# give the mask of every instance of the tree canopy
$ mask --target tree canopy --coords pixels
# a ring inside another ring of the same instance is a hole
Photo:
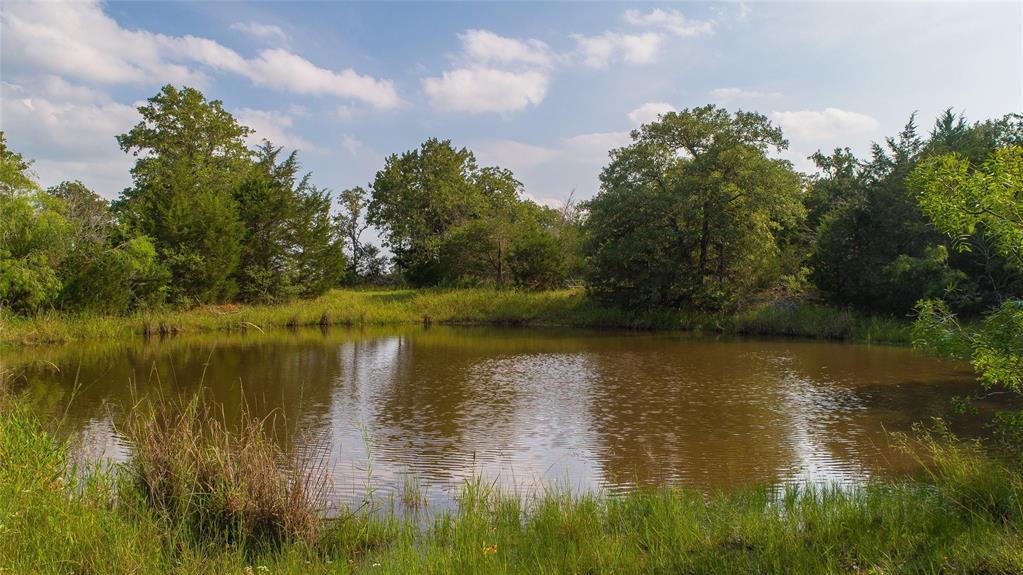
[[[627,306],[688,306],[715,308],[731,305],[778,274],[779,234],[801,222],[804,212],[800,199],[800,179],[787,161],[768,157],[769,150],[781,150],[788,146],[780,131],[762,115],[744,112],[731,113],[714,105],[668,113],[632,133],[633,144],[611,152],[611,161],[601,175],[601,191],[587,206],[589,289],[597,298]]]

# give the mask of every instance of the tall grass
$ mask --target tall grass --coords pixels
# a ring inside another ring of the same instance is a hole
[[[124,317],[61,314],[50,312],[31,317],[18,316],[0,308],[0,344],[54,343],[135,336],[161,337],[187,332],[244,331],[286,327],[339,325],[372,326],[407,324],[448,324],[597,327],[638,329],[697,330],[728,333],[796,336],[817,338],[909,343],[909,322],[903,319],[865,317],[851,311],[805,302],[776,301],[756,304],[734,313],[712,314],[686,310],[659,310],[637,311],[603,306],[588,298],[578,289],[537,292],[483,289],[373,291],[359,290],[334,290],[317,298],[270,306],[250,305],[203,306],[195,309],[140,313]]]
[[[134,452],[124,470],[135,483],[139,494],[167,522],[196,542],[235,545],[248,549],[314,540],[319,526],[319,498],[322,494],[322,482],[315,481],[314,470],[297,468],[284,471],[287,460],[277,445],[267,437],[265,427],[273,422],[250,417],[244,405],[240,429],[230,430],[199,393],[183,404],[174,401],[142,402],[135,405],[125,431]]]

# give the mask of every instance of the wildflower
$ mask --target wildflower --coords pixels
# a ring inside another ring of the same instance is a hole
[[[497,547],[496,543],[491,545],[484,545],[482,551],[484,556],[491,554],[497,554]]]

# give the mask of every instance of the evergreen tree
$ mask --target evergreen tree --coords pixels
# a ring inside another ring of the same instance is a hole
[[[243,142],[250,129],[238,124],[218,100],[209,101],[193,87],[180,89],[167,85],[138,110],[143,119],[127,133],[117,137],[122,149],[137,158],[132,173],[134,183],[116,204],[116,209],[130,226],[153,239],[161,257],[171,272],[172,295],[175,300],[205,302],[231,298],[236,292],[234,276],[239,260],[244,230],[233,193],[247,173],[251,155]]]

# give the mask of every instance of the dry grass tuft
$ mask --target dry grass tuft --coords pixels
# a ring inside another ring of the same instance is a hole
[[[198,395],[186,403],[162,401],[137,404],[125,431],[135,450],[128,466],[142,494],[161,515],[193,536],[197,540],[240,545],[246,548],[278,547],[282,544],[315,540],[319,532],[322,485],[311,480],[316,474],[300,467],[288,469],[285,456],[265,431],[271,421],[254,418],[246,410],[238,430],[228,430],[223,417]]]

